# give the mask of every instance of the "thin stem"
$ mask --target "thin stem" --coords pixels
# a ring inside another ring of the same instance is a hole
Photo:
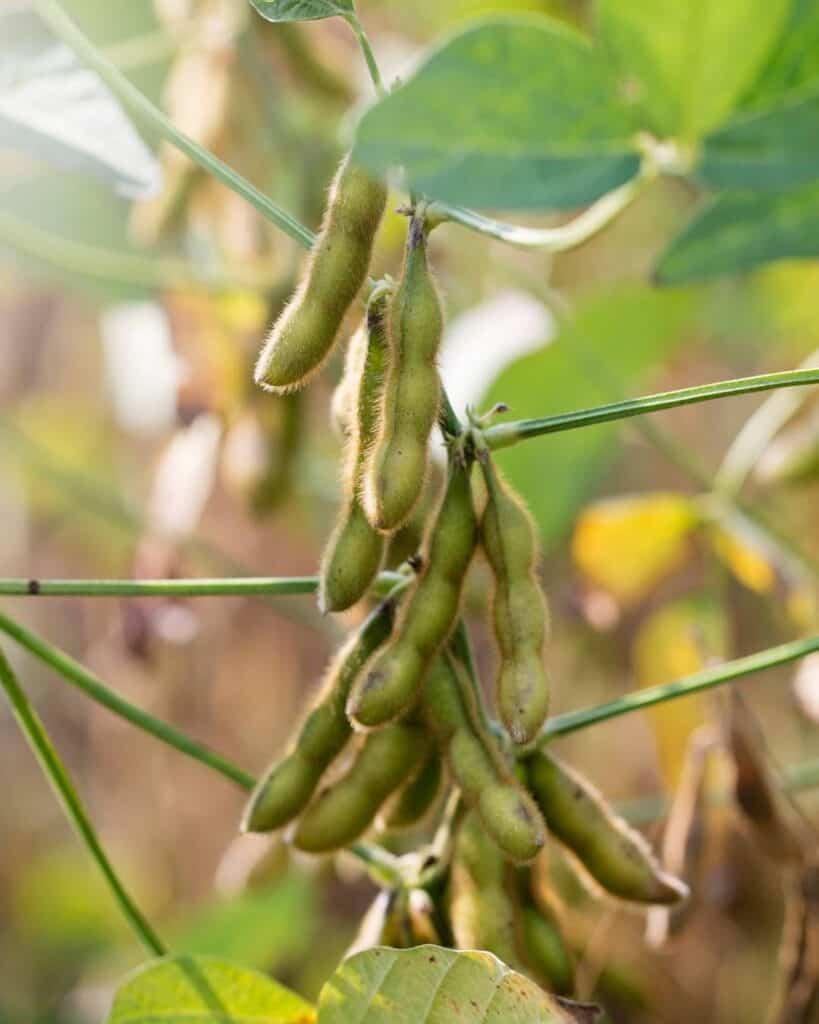
[[[95,579],[0,579],[0,596],[82,597],[178,597],[306,595],[315,593],[319,584],[319,576],[299,577],[250,577],[246,578],[103,580]],[[379,575],[376,587],[379,594],[404,579],[403,574],[385,571]]]
[[[516,225],[486,217],[472,210],[436,201],[430,205],[430,215],[437,223],[448,222],[456,223],[473,231],[517,247],[540,250],[552,253],[561,253],[579,246],[599,232],[630,206],[641,193],[654,175],[643,173],[604,196],[571,221],[556,228],[534,228]]]
[[[115,693],[98,678],[69,656],[0,612],[0,630],[93,700],[140,729],[191,758],[200,762],[219,773],[245,790],[251,790],[255,784],[254,778],[222,757],[176,729],[172,726],[137,707]]]
[[[775,394],[771,396],[755,410],[738,433],[725,455],[715,477],[715,488],[724,494],[733,496],[739,493],[762,453],[777,433],[799,409],[809,397],[809,392]],[[819,363],[819,349],[809,354],[801,364],[799,368],[808,368]]]
[[[705,691],[732,681],[801,659],[819,649],[819,636],[770,648],[749,656],[729,661],[670,683],[644,689],[596,706],[556,716],[547,722],[538,742],[575,732],[600,722],[695,693]]]
[[[766,374],[681,389],[537,419],[532,419],[496,425],[487,429],[484,434],[489,449],[503,448],[529,438],[628,418],[730,396],[819,383],[819,368]]]
[[[187,155],[191,160],[249,202],[268,219],[302,246],[308,248],[312,245],[314,236],[304,225],[278,206],[248,181],[177,128],[168,117],[134,86],[127,78],[83,32],[68,15],[58,0],[35,0],[35,7],[42,18],[61,39],[68,45],[93,69],[124,105],[168,142]]]
[[[356,12],[351,12],[345,19],[354,31],[366,63],[369,74],[376,92],[380,99],[386,94],[378,65],[368,36]]]
[[[23,692],[2,650],[0,650],[0,684],[5,692],[16,720],[76,831],[105,878],[115,899],[134,931],[151,954],[160,957],[166,954],[165,947],[129,895],[104,851],[73,783],[49,737],[42,723]]]

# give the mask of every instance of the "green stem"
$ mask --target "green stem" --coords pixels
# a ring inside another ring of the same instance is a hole
[[[576,218],[556,228],[535,228],[516,225],[489,218],[468,209],[436,201],[430,204],[430,216],[436,223],[447,222],[456,223],[475,232],[517,247],[540,250],[551,253],[561,253],[577,247],[594,236],[630,206],[642,192],[653,175],[646,173],[640,175],[599,199]]]
[[[720,398],[788,387],[802,386],[819,383],[819,368],[766,374],[686,388],[552,416],[496,425],[487,429],[483,434],[489,449],[502,448],[533,437],[605,423]]]
[[[23,692],[2,650],[0,650],[0,683],[8,698],[13,714],[72,824],[105,878],[116,901],[135,932],[149,952],[158,957],[166,955],[165,947],[129,895],[105,853],[77,792],[42,723]]]
[[[36,10],[53,31],[91,67],[124,105],[162,138],[187,155],[191,160],[249,202],[268,219],[302,246],[308,248],[312,245],[314,236],[304,225],[274,203],[258,189],[220,160],[174,126],[170,119],[132,84],[129,80],[82,31],[68,15],[58,0],[35,0]]]
[[[251,790],[256,782],[252,776],[163,721],[133,705],[107,687],[104,683],[69,656],[0,612],[0,630],[93,700],[134,725],[170,746],[216,771],[245,790]]]
[[[670,683],[635,691],[620,698],[589,708],[558,715],[547,722],[537,743],[574,732],[606,720],[720,686],[732,681],[801,659],[819,650],[819,636],[788,643],[764,650],[752,655],[729,661]]]
[[[356,12],[351,12],[345,19],[351,27],[356,37],[365,60],[369,74],[376,92],[380,99],[385,95],[385,90],[373,49],[368,36]]]
[[[263,577],[196,579],[87,580],[49,579],[0,579],[0,596],[85,597],[198,597],[221,596],[277,596],[314,594],[318,588],[319,576],[300,577]],[[380,594],[405,578],[401,573],[385,571],[378,576],[377,590]]]

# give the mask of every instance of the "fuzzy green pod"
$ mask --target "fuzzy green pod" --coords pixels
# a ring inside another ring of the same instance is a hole
[[[427,535],[422,556],[422,570],[396,624],[395,639],[373,658],[355,684],[348,705],[348,713],[355,723],[364,728],[378,727],[400,716],[410,709],[419,695],[427,671],[451,632],[457,619],[463,582],[473,554],[477,538],[477,527],[470,486],[469,469],[453,459],[445,492],[437,514]]]
[[[408,519],[422,492],[427,469],[429,439],[437,417],[440,401],[440,386],[436,361],[443,330],[443,316],[438,291],[427,264],[426,241],[423,219],[415,216],[410,221],[402,275],[389,309],[390,360],[382,397],[379,432],[369,460],[365,481],[364,504],[369,519],[376,528],[392,533]]]
[[[415,774],[397,795],[394,801],[383,816],[383,826],[388,829],[404,829],[417,825],[425,819],[435,804],[440,793],[443,780],[443,770],[440,755],[432,747]]]
[[[509,966],[518,967],[520,963],[518,944],[519,914],[520,910],[516,888],[515,871],[492,838],[488,835],[479,816],[471,811],[460,822],[455,837],[450,876],[449,901],[449,915],[456,946],[463,949],[477,949],[491,951]]]
[[[320,572],[319,605],[322,612],[345,610],[357,602],[366,592],[382,565],[386,546],[385,537],[372,527],[364,512],[360,498],[364,469],[377,427],[377,410],[387,356],[385,314],[389,293],[383,289],[375,295],[368,306],[366,326],[366,346],[362,354],[357,343],[351,342],[354,349],[353,358],[360,363],[354,396],[353,416],[348,423],[345,445],[343,498],[338,520],[325,549]]]
[[[532,798],[519,783],[489,736],[484,733],[475,708],[475,698],[457,663],[448,656],[437,659],[427,679],[422,700],[423,713],[428,727],[436,736],[447,758],[452,776],[461,790],[465,802],[479,814],[485,828],[505,857],[518,862],[531,861],[538,853],[545,843],[545,829],[542,818]]]
[[[673,904],[688,896],[687,885],[663,871],[644,838],[613,812],[601,795],[581,776],[544,752],[539,752],[528,760],[529,786],[552,833],[569,848],[591,877],[606,891],[624,900],[649,904]]]
[[[323,853],[344,847],[356,839],[371,825],[384,802],[401,784],[411,771],[417,759],[424,756],[429,742],[426,732],[418,726],[402,723],[397,723],[367,736],[346,773],[314,798],[300,817],[293,839],[294,846],[310,853]]]
[[[299,814],[309,802],[322,775],[346,744],[352,731],[345,712],[345,706],[353,681],[371,654],[390,636],[398,595],[392,594],[377,606],[359,629],[338,652],[329,665],[319,697],[305,719],[290,751],[283,759],[276,761],[262,777],[251,795],[243,816],[241,827],[243,832],[264,832],[280,828]]]
[[[575,989],[575,967],[573,955],[567,947],[562,932],[557,908],[545,880],[542,857],[535,864],[518,870],[518,880],[522,911],[520,921],[520,937],[522,956],[532,974],[539,979],[547,990],[563,996],[571,996]]]
[[[375,235],[385,208],[387,192],[383,183],[373,179],[347,156],[341,164],[331,187],[324,219],[299,286],[272,329],[259,357],[255,371],[255,380],[260,386],[277,393],[284,393],[300,386],[322,365],[332,349],[345,315],[366,279]]]
[[[484,451],[480,460],[487,488],[488,499],[481,526],[481,541],[494,575],[495,585],[493,604],[494,631],[500,654],[497,694],[501,719],[516,743],[527,743],[535,737],[545,721],[548,711],[550,686],[542,661],[548,628],[548,613],[545,598],[536,578],[535,571],[539,555],[535,526],[522,500],[499,474],[488,453]]]

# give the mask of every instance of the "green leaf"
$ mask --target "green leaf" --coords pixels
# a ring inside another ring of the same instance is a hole
[[[779,99],[785,94],[819,81],[819,4],[814,0],[794,0],[790,19],[773,53],[769,63],[745,98],[744,106],[749,107],[765,106]]]
[[[527,978],[513,971],[490,953],[470,951],[464,952],[427,945],[405,950],[377,947],[356,955],[345,961],[323,988],[319,1002],[318,1024],[451,1024],[456,1021],[460,1024],[563,1024],[594,1019],[593,1008],[558,1001]]]
[[[94,176],[119,193],[133,197],[150,195],[158,189],[160,182],[159,166],[117,101],[95,73],[83,65],[69,48],[58,39],[32,11],[14,5],[0,15],[0,145],[35,155],[61,168],[75,169]]]
[[[259,14],[267,20],[273,22],[283,22],[319,20],[335,16],[348,16],[354,12],[354,0],[250,0],[251,4]]]
[[[737,190],[767,189],[778,190],[793,188],[819,179],[819,86],[813,84],[780,104],[739,118],[706,139],[696,176],[712,187]]]
[[[640,393],[650,372],[659,366],[678,344],[692,311],[692,297],[686,293],[663,292],[641,287],[604,292],[590,300],[546,347],[521,359],[502,373],[480,405],[488,407],[497,402],[507,402],[516,420],[589,407]],[[578,509],[595,489],[598,476],[618,451],[616,440],[623,426],[614,424],[551,435],[541,441],[535,439],[497,451],[495,456],[512,484],[527,495],[527,502],[540,527],[543,544],[547,547],[564,538]]]
[[[180,956],[153,961],[132,974],[117,991],[107,1024],[209,1024],[312,1024],[315,1020],[315,1010],[298,996],[264,975],[216,958]]]
[[[413,77],[404,85],[372,108],[359,126],[355,155],[379,174],[396,165],[404,165],[412,187],[436,199],[470,206],[525,210],[575,207],[591,201],[635,176],[639,166],[629,112],[612,94],[606,67],[584,37],[544,17],[495,18],[471,26],[432,52]]]
[[[747,270],[776,260],[819,258],[819,186],[813,184],[795,191],[770,195],[760,194],[725,194],[705,207],[672,242],[661,258],[655,271],[657,280],[664,284],[679,284]]]
[[[765,65],[785,25],[792,0],[600,0],[599,24],[602,41],[622,75],[623,86],[645,113],[650,128],[658,134],[693,141],[724,122]]]

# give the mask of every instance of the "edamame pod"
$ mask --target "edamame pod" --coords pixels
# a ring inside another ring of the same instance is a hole
[[[375,235],[386,205],[386,188],[382,182],[375,180],[347,157],[342,163],[333,181],[323,223],[298,288],[272,329],[259,357],[255,371],[256,382],[272,392],[283,393],[301,386],[323,363],[332,349],[345,315],[362,286],[367,275]]]
[[[549,683],[543,663],[543,653],[547,632],[548,612],[544,596],[535,576],[538,548],[534,523],[522,500],[499,474],[488,452],[484,450],[479,459],[486,483],[488,498],[481,526],[481,540],[495,579],[493,606],[494,630],[500,654],[497,694],[501,719],[516,743],[527,743],[535,737],[546,719],[549,702]]]
[[[384,815],[383,824],[386,829],[404,829],[415,825],[423,821],[434,805],[439,795],[443,778],[442,762],[437,750],[431,748],[427,756],[416,773],[396,796],[395,800]]]
[[[243,832],[263,832],[280,828],[298,815],[309,802],[322,775],[346,744],[352,731],[345,713],[345,706],[353,680],[372,653],[390,636],[398,596],[394,592],[376,607],[361,627],[338,652],[327,669],[323,687],[315,704],[308,714],[290,751],[284,758],[274,763],[260,780],[250,797],[240,826]]]
[[[402,275],[389,308],[390,359],[382,398],[379,431],[367,468],[364,504],[369,520],[379,530],[392,533],[408,519],[422,492],[427,468],[429,438],[436,419],[440,402],[440,386],[436,361],[443,330],[443,317],[439,295],[427,263],[425,229],[422,217],[414,215],[410,221]]]
[[[559,921],[558,910],[553,904],[553,899],[546,882],[547,868],[541,856],[531,867],[518,869],[519,890],[522,907],[520,936],[523,958],[532,972],[548,990],[559,995],[572,995],[575,987],[575,974],[573,957],[565,943]]]
[[[650,904],[673,904],[686,897],[689,889],[683,882],[663,871],[644,838],[615,813],[589,782],[545,752],[539,752],[528,760],[529,787],[540,807],[550,831],[569,848],[591,877],[611,894],[625,900]]]
[[[489,950],[514,969],[521,963],[518,951],[519,907],[513,866],[506,860],[496,843],[487,835],[480,817],[470,811],[459,824],[455,839],[450,876],[449,915],[456,946],[463,949]]]
[[[415,725],[397,723],[367,736],[346,773],[318,795],[308,806],[300,818],[292,842],[299,849],[313,853],[328,852],[348,845],[361,835],[373,821],[383,803],[400,785],[411,770],[417,758],[424,757],[429,738],[423,729]]]
[[[354,414],[348,425],[348,435],[345,442],[343,500],[338,520],[329,540],[323,557],[320,575],[319,606],[322,612],[345,610],[357,602],[365,593],[382,565],[387,540],[368,521],[360,501],[360,495],[365,463],[375,436],[378,398],[382,387],[387,352],[385,316],[389,292],[383,289],[371,299],[367,312],[366,331],[367,342],[363,354],[354,351],[354,359],[361,360],[355,393]]]
[[[531,797],[517,781],[490,737],[484,733],[474,706],[475,699],[459,665],[448,655],[436,660],[427,680],[422,701],[423,712],[428,728],[436,735],[447,758],[452,775],[463,795],[465,802],[478,813],[485,828],[506,858],[520,862],[532,860],[545,844],[545,829],[541,815]]]
[[[457,619],[463,582],[476,545],[477,527],[470,486],[469,468],[452,459],[445,493],[436,517],[428,533],[422,556],[422,570],[396,624],[395,639],[366,666],[353,688],[347,712],[357,725],[367,728],[380,726],[399,717],[412,707],[419,694],[427,671],[451,632]]]

